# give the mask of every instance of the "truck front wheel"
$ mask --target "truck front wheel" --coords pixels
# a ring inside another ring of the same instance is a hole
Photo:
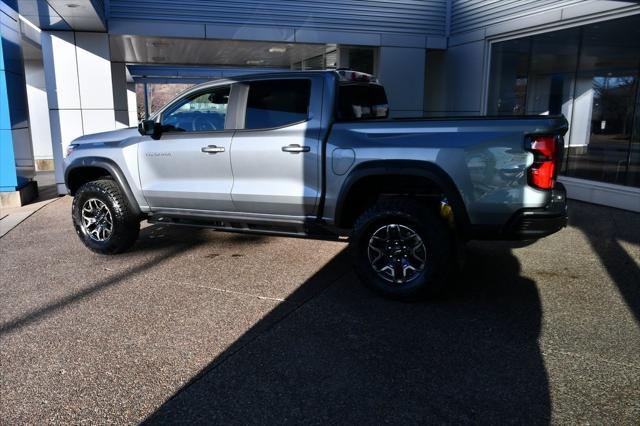
[[[403,300],[411,300],[426,296],[433,296],[443,288],[451,268],[452,246],[452,238],[445,222],[432,210],[412,200],[401,199],[380,201],[365,211],[356,221],[350,243],[356,271],[367,286],[386,297]]]
[[[140,221],[131,211],[119,187],[113,180],[103,179],[86,183],[79,188],[74,197],[72,208],[73,223],[77,234],[86,247],[97,253],[104,254],[114,254],[122,252],[131,247],[137,239],[140,227]]]

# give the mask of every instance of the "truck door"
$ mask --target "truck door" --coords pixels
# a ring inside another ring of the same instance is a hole
[[[268,214],[302,218],[315,215],[321,188],[321,145],[320,138],[323,78],[307,77],[308,78],[264,79],[238,84],[244,92],[241,103],[247,105],[241,111],[237,130],[233,137],[231,152],[231,161],[234,177],[234,182],[231,194],[235,208],[239,212]]]
[[[154,211],[163,210],[167,211],[189,210],[224,211],[232,210],[231,191],[233,180],[229,156],[233,130],[225,130],[225,123],[228,101],[231,88],[229,84],[207,88],[194,93],[190,93],[167,108],[160,118],[163,129],[161,137],[156,140],[150,137],[141,143],[138,151],[141,186],[146,199]]]

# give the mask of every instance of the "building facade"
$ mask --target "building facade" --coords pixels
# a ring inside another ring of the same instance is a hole
[[[0,0],[2,35],[1,159],[0,191],[17,191],[32,178],[35,169],[54,168],[60,193],[64,191],[61,165],[68,143],[80,135],[136,125],[139,106],[148,113],[186,85],[236,74],[278,69],[309,69],[346,67],[376,74],[387,89],[392,116],[565,114],[570,124],[561,176],[572,198],[640,211],[640,5],[636,1],[522,0],[517,1],[443,0],[312,0],[306,1],[284,0],[185,0],[181,2],[118,0]]]

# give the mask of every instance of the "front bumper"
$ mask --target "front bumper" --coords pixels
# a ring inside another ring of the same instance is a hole
[[[566,226],[568,221],[568,211],[566,197],[566,188],[560,183],[556,183],[554,188],[551,192],[550,200],[546,207],[540,208],[523,209],[516,212],[505,226],[503,232],[506,238],[524,240],[541,238],[552,234],[560,230]]]

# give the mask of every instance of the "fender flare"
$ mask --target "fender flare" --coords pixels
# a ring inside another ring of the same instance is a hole
[[[374,160],[359,164],[350,172],[341,188],[336,204],[335,223],[340,223],[343,217],[343,210],[347,196],[354,185],[363,178],[374,176],[395,175],[405,175],[427,178],[436,184],[443,192],[452,208],[457,228],[466,235],[470,230],[470,220],[462,197],[451,177],[441,168],[432,162],[417,160]]]
[[[100,157],[95,157],[84,157],[74,160],[66,167],[64,176],[65,184],[70,191],[68,179],[71,171],[79,169],[91,167],[105,169],[114,179],[122,191],[133,213],[137,216],[142,215],[139,205],[120,167],[111,159]],[[70,192],[71,196],[75,194]]]

